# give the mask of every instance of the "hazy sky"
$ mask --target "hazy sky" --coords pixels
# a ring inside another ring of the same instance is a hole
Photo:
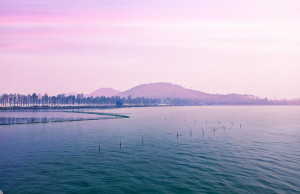
[[[185,87],[210,93],[231,93],[252,94],[256,96],[281,99],[300,98],[300,0],[160,0],[0,0],[0,93],[22,93],[26,94],[35,92],[53,94],[71,92],[89,93],[100,87],[111,87],[122,91],[143,83],[162,82],[176,83]]]

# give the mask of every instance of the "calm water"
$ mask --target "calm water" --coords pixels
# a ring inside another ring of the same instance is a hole
[[[5,193],[141,193],[300,193],[300,107],[225,107],[168,107],[146,108],[128,108],[104,110],[96,109],[83,111],[115,113],[131,116],[130,118],[71,122],[57,122],[0,126],[0,189]],[[9,113],[9,117],[34,118],[36,113],[27,112],[25,113]],[[58,118],[61,113],[46,113],[53,118]],[[1,117],[8,117],[3,112]]]
[[[83,114],[81,109],[68,110],[62,109],[23,109],[25,110],[19,109],[21,110],[0,110],[0,125],[26,124],[44,123],[55,122],[68,122],[75,121],[94,120],[109,119],[113,119],[117,117],[118,116],[103,115],[99,115],[102,113],[92,112],[93,108],[87,111],[89,114],[84,113]]]

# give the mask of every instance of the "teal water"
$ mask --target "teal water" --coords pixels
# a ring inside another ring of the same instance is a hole
[[[28,124],[45,123],[56,122],[69,122],[78,121],[95,120],[110,119],[114,119],[124,117],[124,115],[118,115],[114,114],[114,115],[107,113],[92,112],[93,108],[85,112],[82,112],[81,109],[73,109],[69,110],[61,109],[17,109],[13,110],[0,110],[0,125],[5,125]]]
[[[127,108],[103,110],[99,109],[83,110],[87,112],[103,112],[126,115],[130,118],[69,122],[5,125],[0,125],[0,189],[5,193],[300,193],[300,107],[279,107],[271,106],[261,107],[218,106],[216,107],[169,107]],[[9,117],[18,117],[20,113],[10,113]],[[62,113],[51,113],[54,118]],[[29,114],[27,118],[32,118],[31,112],[20,115]],[[9,114],[2,113],[2,118]]]

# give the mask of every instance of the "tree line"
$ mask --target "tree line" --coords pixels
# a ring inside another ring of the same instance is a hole
[[[161,99],[157,98],[151,98],[139,97],[133,98],[129,95],[127,98],[118,96],[107,97],[103,96],[99,97],[99,96],[95,97],[91,96],[92,97],[86,97],[82,94],[65,96],[64,94],[60,94],[56,96],[49,96],[46,94],[43,95],[34,93],[26,95],[18,94],[3,94],[0,98],[0,106],[5,107],[46,107],[69,106],[112,106],[119,105],[117,106],[124,105],[153,105],[161,103]]]
[[[300,105],[300,99],[288,100],[270,100],[266,98],[263,99],[252,95],[251,95],[250,95],[228,94],[230,95],[216,95],[212,96],[204,97],[200,99],[175,98],[168,98],[164,99],[164,103],[167,104],[175,106],[192,106],[213,105]]]
[[[213,105],[300,105],[300,99],[290,100],[268,100],[267,98],[263,99],[250,95],[240,95],[236,94],[224,95],[217,95],[205,97],[201,99],[173,98],[166,98],[162,100],[159,98],[150,98],[140,97],[132,98],[131,95],[126,98],[125,97],[115,96],[108,97],[102,96],[92,97],[86,97],[82,94],[65,96],[64,94],[60,94],[56,96],[49,96],[46,94],[43,95],[34,93],[32,95],[12,94],[4,94],[0,96],[0,107],[53,107],[76,106],[120,106],[124,105],[131,106],[144,106],[161,104],[163,102],[164,104],[176,106],[190,106]]]

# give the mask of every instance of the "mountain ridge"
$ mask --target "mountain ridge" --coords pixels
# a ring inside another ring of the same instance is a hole
[[[99,97],[103,96],[108,97],[119,95],[118,94],[122,92],[117,90],[116,90],[112,88],[108,88],[106,87],[104,88],[100,87],[100,88],[88,94],[83,94],[84,97],[91,97],[91,96],[95,97],[99,96]],[[73,95],[76,96],[81,93],[70,92],[68,93],[64,93],[65,96]]]
[[[143,84],[136,86],[130,89],[120,93],[119,94],[120,97],[126,97],[130,95],[134,98],[136,97],[157,98],[180,98],[197,99],[211,94],[209,94],[199,91],[188,89],[176,84],[169,83],[163,82],[156,82],[158,83],[153,83]]]
[[[95,97],[99,96],[99,97],[103,96],[107,97],[116,96],[120,96],[121,98],[130,96],[133,98],[139,97],[152,98],[159,98],[163,99],[170,98],[193,99],[198,100],[196,99],[201,99],[222,98],[220,97],[227,98],[233,98],[245,96],[258,99],[258,97],[252,95],[244,94],[230,93],[232,94],[213,94],[207,93],[200,91],[189,89],[179,85],[165,82],[158,82],[154,83],[147,83],[138,85],[131,88],[127,90],[122,92],[111,88],[104,88],[100,87],[100,88],[94,91],[89,94],[84,94],[84,97],[91,97],[91,96]],[[65,95],[76,95],[80,93],[76,93],[71,92],[69,93],[65,93]]]
[[[239,94],[212,94],[185,88],[179,85],[175,84],[162,82],[157,83],[141,84],[118,94],[122,98],[130,96],[133,98],[139,97],[152,98],[159,98],[163,101],[167,102],[171,104],[190,104],[197,105],[208,104],[206,105],[213,104],[251,104],[259,102],[259,103],[263,103],[264,99],[260,99],[260,98],[253,95],[243,94],[245,95]]]
[[[156,83],[151,83],[141,84],[122,92],[120,92],[111,88],[107,88],[105,89],[101,88],[84,97],[98,97],[105,96],[103,92],[106,91],[112,91],[112,93],[106,93],[106,97],[118,96],[125,104],[127,99],[130,105],[131,99],[133,99],[136,101],[142,101],[146,103],[145,99],[151,100],[152,99],[158,100],[160,103],[174,105],[253,105],[272,104],[267,98],[263,99],[253,95],[245,94],[212,94],[185,88],[179,85],[170,83],[162,82],[158,82]]]

